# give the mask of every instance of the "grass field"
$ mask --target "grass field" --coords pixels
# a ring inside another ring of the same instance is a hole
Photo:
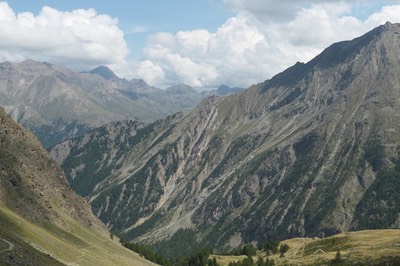
[[[400,230],[392,229],[394,230],[370,230],[344,233],[322,239],[316,238],[296,238],[287,240],[280,242],[289,245],[289,250],[283,258],[278,254],[268,257],[275,260],[276,265],[400,265]],[[215,255],[216,259],[222,266],[226,266],[230,262],[242,260],[245,256],[221,256]],[[337,263],[332,263],[338,251],[341,253],[341,260]],[[264,252],[260,252],[252,259],[255,261],[260,257],[267,257]]]
[[[35,260],[40,265],[57,265],[58,261],[66,265],[94,265],[98,266],[105,265],[154,265],[141,257],[137,254],[121,246],[116,238],[111,239],[109,235],[106,235],[106,231],[86,228],[75,222],[66,215],[62,218],[67,222],[68,231],[51,224],[39,226],[30,222],[0,204],[0,239],[2,248],[0,251],[0,266],[5,259],[19,262]]]

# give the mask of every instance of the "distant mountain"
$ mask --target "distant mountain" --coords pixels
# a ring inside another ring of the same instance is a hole
[[[150,87],[144,80],[140,79],[133,79],[129,81],[129,87],[131,90],[134,89],[138,90],[143,89],[141,90],[146,89],[148,89],[146,90],[150,89]]]
[[[197,91],[191,87],[185,84],[177,84],[179,85],[172,86],[166,89],[167,94],[172,95],[178,95],[193,94],[197,94]]]
[[[209,96],[213,95],[224,96],[234,93],[238,93],[243,91],[246,89],[236,87],[232,88],[225,85],[221,85],[215,90],[208,91],[204,91],[201,93],[205,96]]]
[[[39,142],[30,132],[18,125],[0,107],[0,255],[0,265],[7,265],[128,265],[153,265],[137,255],[123,248],[117,241],[113,241],[105,227],[92,213],[90,207],[84,199],[74,193],[69,186],[62,171],[41,146]]]
[[[88,72],[81,72],[84,73],[96,74],[107,80],[112,81],[116,83],[123,89],[133,90],[138,89],[149,89],[150,87],[144,80],[140,79],[133,79],[129,81],[125,79],[121,78],[118,77],[111,69],[106,66],[100,66]]]
[[[171,105],[175,105],[178,108],[182,110],[187,111],[191,109],[198,104],[203,100],[204,96],[199,93],[193,88],[187,85],[183,84],[177,84],[179,85],[172,86],[166,89],[165,93],[166,93],[171,100]]]
[[[186,115],[181,113],[147,126],[132,123],[110,124],[78,138],[56,146],[51,152],[53,157],[58,159],[72,186],[81,186],[81,194],[88,198],[95,214],[115,232],[123,234],[128,238],[152,244],[161,250],[180,241],[183,252],[199,244],[222,249],[236,247],[244,243],[260,243],[272,238],[282,239],[299,236],[324,236],[351,230],[378,228],[399,228],[400,154],[400,79],[400,24],[387,23],[356,39],[333,44],[308,63],[298,63],[267,81],[253,86],[242,92],[223,97],[211,96]]]
[[[218,87],[217,90],[218,95],[225,96],[223,95],[228,95],[232,93],[236,93],[241,92],[245,89],[244,88],[240,88],[236,87],[232,88],[225,85],[222,85]]]
[[[0,103],[15,120],[32,131],[47,148],[65,139],[75,137],[91,129],[113,121],[128,119],[133,119],[147,122],[151,122],[179,111],[189,110],[201,101],[201,96],[193,95],[193,99],[188,100],[188,94],[180,101],[180,94],[168,95],[163,90],[151,87],[142,80],[128,80],[119,78],[108,68],[103,66],[86,73],[78,73],[54,65],[28,60],[18,64],[7,62],[0,64]]]
[[[116,81],[120,80],[120,78],[115,75],[108,67],[104,66],[100,66],[96,68],[88,72],[88,73],[92,74],[96,74],[104,78],[105,80]]]

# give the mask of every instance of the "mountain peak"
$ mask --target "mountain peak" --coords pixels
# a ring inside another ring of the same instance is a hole
[[[100,66],[90,71],[89,72],[89,73],[94,74],[96,74],[102,77],[107,80],[118,80],[119,78],[119,77],[115,75],[115,74],[111,69],[106,66]]]
[[[21,64],[26,65],[35,65],[40,64],[40,63],[31,59],[27,59],[23,61],[22,60]]]
[[[396,23],[394,24],[388,21],[383,25],[380,27],[382,27],[386,30],[398,30],[400,28],[400,24],[398,23]]]
[[[31,59],[27,59],[18,64],[18,65],[26,67],[47,67],[52,68],[54,65],[50,63],[46,62],[39,62]]]
[[[382,41],[388,38],[393,39],[393,36],[397,35],[400,31],[400,23],[394,24],[387,22],[387,23],[378,27],[359,37],[349,41],[338,42],[333,44],[327,48],[318,56],[313,59],[310,63],[312,65],[318,62],[319,65],[323,67],[327,67],[342,63],[346,61],[353,60],[357,54],[360,54],[362,50],[368,47],[372,48],[382,44]],[[394,43],[393,41],[389,42],[384,41],[383,44],[387,46]]]
[[[265,83],[263,90],[273,87],[291,87],[311,73],[316,69],[326,69],[349,63],[353,66],[355,61],[359,65],[366,64],[369,60],[381,61],[391,62],[397,58],[394,54],[397,53],[399,40],[400,23],[393,24],[388,22],[376,28],[359,37],[350,40],[338,42],[331,45],[325,49],[317,56],[307,63],[303,63],[299,62],[273,77]],[[383,65],[388,65],[383,63]]]
[[[165,90],[169,93],[184,94],[193,93],[197,93],[192,87],[182,83],[170,87]]]
[[[394,36],[398,36],[400,33],[400,23],[396,23],[386,22],[385,24],[380,26],[374,30],[370,31],[371,34],[374,33],[376,34],[376,38],[382,38],[380,39],[388,38],[392,38],[392,40]]]
[[[217,89],[217,94],[220,95],[225,96],[223,95],[228,95],[228,94],[240,92],[244,90],[243,88],[234,87],[232,88],[226,85],[222,84]]]

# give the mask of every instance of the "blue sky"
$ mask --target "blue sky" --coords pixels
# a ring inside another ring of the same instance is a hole
[[[184,83],[197,88],[216,87],[221,84],[245,87],[263,81],[299,61],[305,62],[311,59],[333,42],[355,38],[388,21],[395,23],[400,21],[400,1],[394,0],[371,1],[363,0],[288,0],[284,1],[268,0],[159,0],[134,1],[72,0],[30,1],[22,0],[0,1],[0,61],[18,62],[28,59],[53,63],[78,71],[89,70],[99,65],[107,65],[118,75],[127,79],[142,78],[152,86],[165,87],[179,83]]]

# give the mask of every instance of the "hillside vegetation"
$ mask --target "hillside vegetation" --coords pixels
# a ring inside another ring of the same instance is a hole
[[[275,261],[275,265],[298,265],[296,266],[307,265],[400,265],[400,230],[367,230],[362,231],[343,233],[322,239],[316,238],[294,238],[280,242],[289,246],[289,250],[285,253],[283,257],[279,254],[268,256],[263,252],[259,252],[252,258],[256,265],[259,258],[268,258]],[[221,266],[228,266],[229,263],[242,261],[246,256],[227,256],[213,255],[210,257],[215,257]]]
[[[4,263],[12,265],[100,265],[106,266],[113,265],[153,265],[151,263],[130,250],[123,248],[116,238],[112,240],[110,236],[97,230],[88,228],[78,224],[69,217],[63,217],[67,223],[68,230],[63,229],[51,223],[47,223],[41,226],[33,223],[16,214],[3,205],[0,205],[0,265]]]

